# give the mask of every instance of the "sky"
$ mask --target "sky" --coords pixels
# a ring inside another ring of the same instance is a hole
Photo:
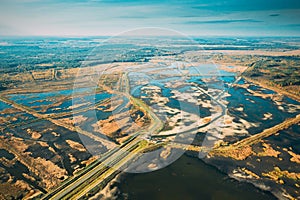
[[[0,35],[11,36],[80,36],[117,35],[130,30],[146,27],[154,27],[171,29],[187,35],[222,36],[300,36],[300,0],[207,0],[97,0],[0,0]]]

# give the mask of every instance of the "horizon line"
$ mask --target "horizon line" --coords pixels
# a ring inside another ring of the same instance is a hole
[[[203,35],[199,34],[199,35],[192,34],[188,34],[180,36],[176,35],[124,35],[113,34],[109,35],[0,35],[0,38],[19,37],[47,37],[66,38],[82,38],[87,37],[85,38],[100,37],[181,37],[185,36],[190,37],[300,37],[300,35],[234,35],[230,34],[226,35]]]

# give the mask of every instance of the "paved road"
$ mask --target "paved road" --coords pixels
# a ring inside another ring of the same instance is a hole
[[[98,162],[92,166],[90,166],[88,171],[86,170],[82,173],[46,195],[42,199],[78,199],[84,196],[91,190],[113,175],[119,168],[123,166],[133,158],[136,156],[136,153],[143,150],[143,148],[139,148],[138,144],[142,139],[146,135],[150,135],[161,130],[164,124],[161,121],[145,103],[138,99],[131,96],[129,92],[129,83],[127,73],[122,75],[120,82],[119,91],[115,91],[113,92],[119,95],[126,96],[134,105],[145,112],[150,117],[151,121],[151,125],[145,130],[141,130],[134,134],[130,140],[121,148],[116,148],[111,151],[101,159],[101,162]]]
[[[95,187],[91,187],[91,185],[96,186],[98,185],[91,184],[96,180],[98,180],[99,184],[104,180],[110,176],[106,176],[102,177],[100,176],[104,174],[109,170],[118,170],[114,166],[121,163],[123,159],[131,153],[137,146],[136,146],[141,139],[136,138],[137,134],[133,139],[121,148],[118,148],[111,151],[101,159],[97,162],[98,164],[94,166],[89,168],[86,172],[77,176],[77,178],[61,186],[57,190],[52,191],[41,199],[69,199],[74,198],[76,199],[93,189]],[[110,175],[115,171],[111,171]],[[83,191],[87,191],[84,194]]]

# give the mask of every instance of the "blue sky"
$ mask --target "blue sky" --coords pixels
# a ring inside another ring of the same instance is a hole
[[[0,35],[39,35],[74,36],[115,35],[128,30],[145,27],[159,27],[173,29],[188,35],[215,35],[256,36],[300,36],[300,0],[217,0],[168,0],[85,0],[0,0]]]

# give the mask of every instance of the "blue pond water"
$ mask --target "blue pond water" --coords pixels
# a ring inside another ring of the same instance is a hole
[[[1,101],[0,102],[0,111],[2,111],[8,108],[13,108],[11,106]]]
[[[96,103],[104,99],[111,97],[111,94],[105,93],[103,93],[91,94],[92,90],[92,88],[79,88],[75,90],[72,89],[57,91],[37,93],[19,94],[15,94],[7,96],[12,100],[19,104],[20,104],[31,107],[37,111],[41,111],[42,110],[42,106],[48,106],[54,103],[56,103],[56,101],[55,97],[64,96],[68,97],[68,99],[64,101],[61,105],[52,107],[45,112],[46,114],[55,113],[66,112],[71,110],[69,107],[73,105],[73,100],[70,95],[77,94],[86,93],[88,94],[82,97],[78,97],[74,98],[74,102],[77,104],[83,103],[85,102]],[[81,107],[76,108],[80,110]]]
[[[243,88],[230,88],[229,91],[230,97],[227,97],[227,101],[229,101],[228,107],[230,111],[233,115],[236,115],[241,117],[247,121],[260,124],[260,126],[256,128],[254,127],[250,129],[250,133],[255,133],[262,130],[273,126],[283,121],[287,118],[295,116],[300,110],[293,112],[289,112],[279,109],[277,105],[269,98],[264,99],[260,97],[254,96],[245,89]],[[289,104],[300,105],[300,103],[293,100],[285,96],[283,99],[284,104]],[[272,113],[272,119],[262,120],[265,113]],[[234,109],[240,107],[241,105],[245,109],[242,111],[238,111]],[[284,108],[287,108],[287,105],[283,105]],[[255,87],[251,89],[256,89]]]

